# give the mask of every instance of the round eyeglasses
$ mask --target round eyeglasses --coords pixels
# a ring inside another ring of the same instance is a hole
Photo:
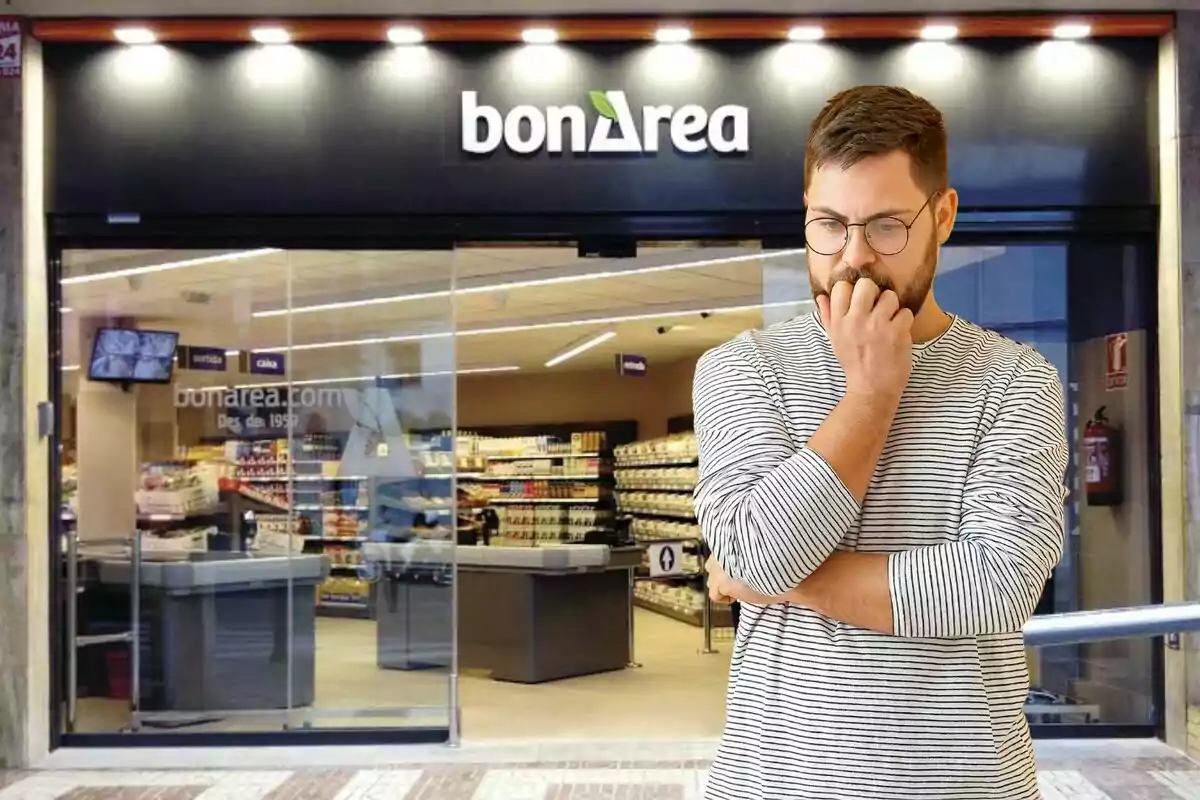
[[[908,243],[911,228],[938,192],[931,194],[909,223],[892,216],[877,217],[862,223],[848,223],[841,219],[826,217],[810,220],[805,226],[805,241],[810,250],[821,255],[832,256],[841,253],[849,243],[850,228],[861,227],[868,244],[877,254],[885,256],[895,255],[904,250]]]

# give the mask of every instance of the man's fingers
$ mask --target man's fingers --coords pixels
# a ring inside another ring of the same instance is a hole
[[[871,312],[880,294],[878,286],[868,278],[860,278],[854,283],[850,307],[865,315]]]
[[[853,292],[853,288],[848,281],[838,281],[832,288],[829,295],[830,317],[830,321],[835,321],[845,316],[849,309]]]
[[[896,291],[888,290],[881,293],[875,304],[875,311],[883,315],[885,319],[891,320],[900,310],[900,303]]]

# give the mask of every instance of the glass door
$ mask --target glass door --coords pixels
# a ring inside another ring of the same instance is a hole
[[[266,248],[234,251],[67,251],[62,258],[62,508],[67,666],[66,733],[278,734],[293,729],[386,728],[430,741],[455,736],[454,645],[454,261],[452,252],[286,251]]]

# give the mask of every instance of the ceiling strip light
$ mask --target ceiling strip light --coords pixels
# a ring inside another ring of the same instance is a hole
[[[375,337],[353,340],[332,341],[284,346],[255,348],[250,352],[264,352],[271,353],[325,349],[365,345],[401,343],[465,336],[492,335],[591,325],[604,325],[638,321],[685,317],[718,313],[733,313],[778,307],[797,306],[813,302],[809,299],[796,299],[776,302],[670,311],[662,311],[598,318],[582,318],[550,322],[487,328],[465,329],[454,332],[443,331]]]
[[[522,33],[522,38],[525,43],[530,44],[552,44],[558,42],[558,34],[553,28],[541,27],[525,29]]]
[[[1091,26],[1085,23],[1064,23],[1055,27],[1053,31],[1054,38],[1071,40],[1087,38],[1091,32]]]
[[[658,29],[655,34],[656,41],[660,43],[684,43],[690,41],[692,34],[689,28],[681,26],[666,26]]]
[[[616,336],[616,331],[609,330],[597,335],[589,338],[571,347],[547,361],[544,366],[548,368],[556,366],[613,338]]]
[[[260,44],[271,45],[288,44],[291,40],[291,35],[287,30],[281,27],[273,26],[269,27],[260,27],[252,29],[251,34],[252,38]]]
[[[168,271],[226,261],[237,261],[282,252],[279,248],[261,248],[252,250],[240,251],[217,255],[199,257],[154,265],[122,269],[61,279],[60,285],[75,285],[125,277]]]
[[[931,24],[925,26],[921,32],[921,38],[928,40],[941,41],[951,40],[957,38],[958,34],[958,27],[952,24]]]
[[[145,27],[131,27],[119,27],[114,30],[114,35],[117,40],[125,44],[132,45],[147,45],[157,43],[157,36],[153,31]]]
[[[237,391],[249,389],[284,388],[286,387],[370,382],[380,380],[401,380],[418,378],[502,373],[520,371],[521,367],[513,365],[465,368],[409,373],[401,373],[378,375],[331,377],[325,378],[215,386],[187,388],[181,390],[190,393],[204,393],[228,391]]]
[[[809,42],[822,40],[825,36],[825,30],[820,26],[815,26],[808,25],[804,26],[794,26],[788,32],[788,39],[792,41],[809,41]]]
[[[392,43],[400,45],[413,45],[422,43],[425,37],[422,31],[418,28],[410,26],[395,26],[388,29],[387,36]]]
[[[449,297],[456,295],[480,294],[518,289],[533,288],[668,272],[687,269],[696,269],[766,259],[779,258],[803,254],[804,248],[798,248],[645,267],[627,270],[601,271],[539,279],[534,279],[445,290],[294,307],[290,309],[272,309],[255,312],[251,316],[258,318],[338,310]]]

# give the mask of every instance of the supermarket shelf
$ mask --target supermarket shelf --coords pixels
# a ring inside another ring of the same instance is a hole
[[[528,498],[496,497],[488,500],[489,504],[581,504],[598,504],[604,501],[602,498]]]
[[[316,608],[318,615],[330,617],[365,619],[370,619],[370,607],[365,603],[334,601],[320,601]]]
[[[364,505],[297,505],[293,507],[295,511],[305,511],[309,512],[322,511],[353,511],[364,512],[369,511],[369,507]]]
[[[675,487],[671,488],[663,487],[616,485],[616,491],[653,492],[662,493],[685,494],[693,494],[695,487]]]
[[[471,479],[461,475],[459,480],[478,480],[486,482],[538,481],[596,481],[601,480],[602,476],[597,474],[583,475],[503,475],[475,474]]]
[[[702,537],[666,537],[662,538],[644,537],[637,537],[635,541],[639,545],[646,545],[660,543],[693,543],[697,544],[702,542]]]
[[[659,460],[637,461],[633,462],[627,461],[617,461],[614,466],[617,469],[636,469],[681,466],[694,466],[698,464],[698,457],[691,457],[675,460]]]
[[[283,474],[276,476],[239,477],[235,479],[241,482],[266,483],[287,481],[310,482],[360,481],[370,480],[365,476],[336,476],[314,475]]]
[[[190,519],[209,517],[229,513],[229,506],[225,503],[219,503],[208,508],[191,512],[179,514],[165,513],[137,514],[137,522],[181,522]]]
[[[703,623],[702,611],[686,612],[636,596],[633,601],[635,606],[658,613],[671,618],[700,628]],[[723,627],[732,627],[732,615],[727,606],[713,606],[711,613],[711,623],[714,628]]]
[[[600,458],[602,454],[595,452],[588,452],[584,453],[540,453],[516,455],[485,455],[484,457],[490,461],[514,461],[548,459],[591,458]]]
[[[327,542],[336,543],[359,543],[368,541],[368,537],[359,536],[353,537],[319,536],[305,536],[305,541]]]
[[[641,508],[618,507],[618,514],[640,516],[650,516],[681,520],[694,521],[696,518],[694,514],[676,511],[662,510],[653,510]]]

